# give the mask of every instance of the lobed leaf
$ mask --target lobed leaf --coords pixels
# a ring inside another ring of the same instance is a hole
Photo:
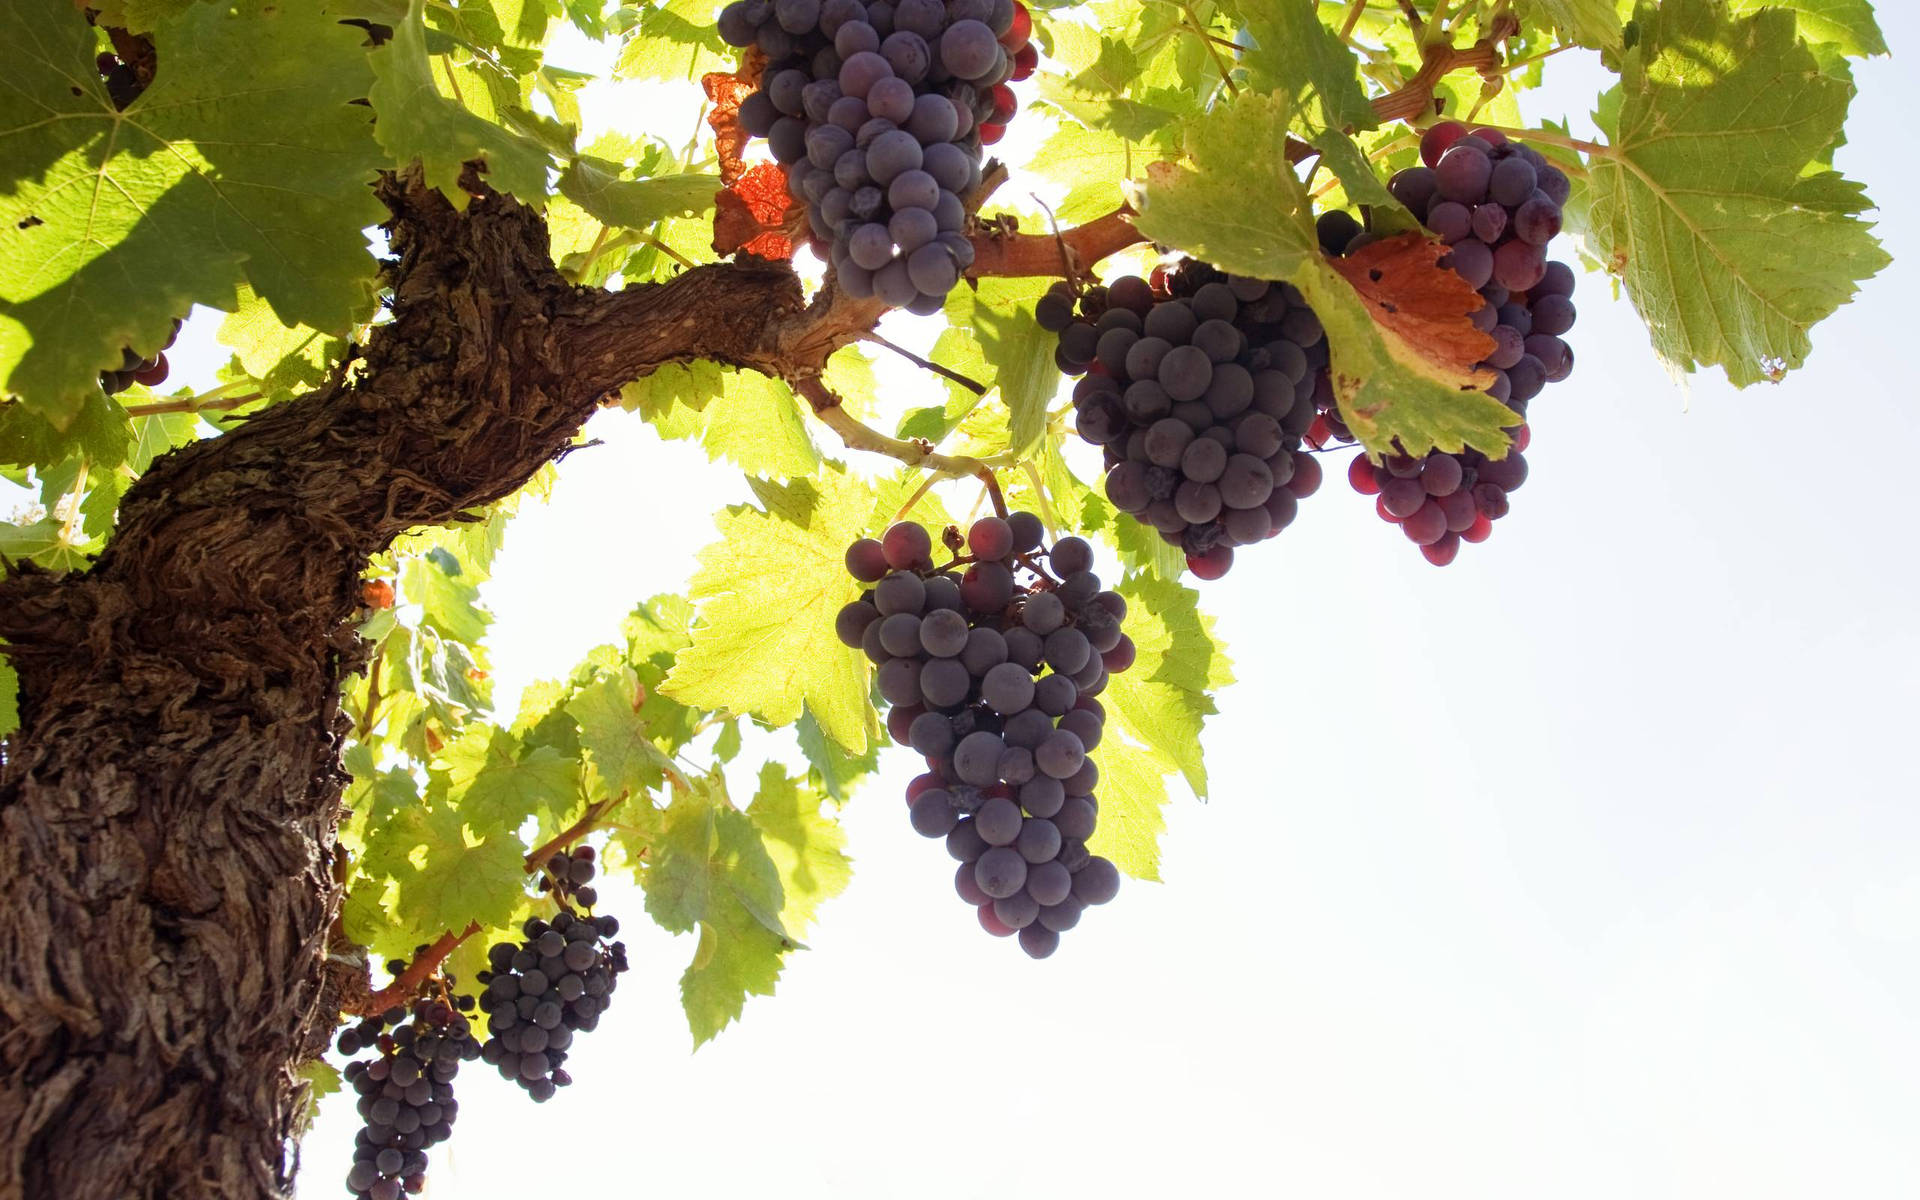
[[[1622,278],[1661,358],[1682,372],[1719,364],[1736,387],[1778,378],[1803,364],[1812,347],[1808,330],[1854,296],[1858,284],[1891,261],[1854,210],[1865,201],[1826,172],[1808,183],[1806,168],[1823,159],[1840,132],[1853,91],[1850,83],[1823,71],[1813,53],[1797,39],[1794,13],[1777,9],[1737,18],[1713,0],[1672,0],[1660,6],[1643,3],[1634,20],[1640,39],[1623,56],[1621,82],[1595,115],[1610,145],[1591,155],[1587,221],[1591,249]]]

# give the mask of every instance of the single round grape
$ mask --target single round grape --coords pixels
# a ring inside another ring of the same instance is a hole
[[[1065,797],[1063,788],[1063,801],[1051,818],[1064,838],[1083,841],[1092,835],[1097,825],[1096,807],[1086,797]]]
[[[941,709],[955,708],[964,703],[971,689],[972,679],[964,667],[955,659],[943,658],[924,663],[920,678],[921,693],[929,707]]]
[[[962,862],[955,870],[955,891],[967,903],[976,907],[990,906],[993,901],[981,888],[977,880],[973,862]]]
[[[1072,891],[1074,898],[1088,905],[1097,905],[1109,902],[1117,895],[1120,885],[1119,871],[1111,861],[1101,856],[1094,856],[1073,876]]]
[[[1003,716],[1011,716],[1030,707],[1034,697],[1035,683],[1027,668],[1011,662],[1004,662],[991,668],[982,678],[980,692],[981,699],[989,708]]]
[[[996,772],[999,758],[1006,745],[998,734],[978,730],[961,739],[954,751],[954,767],[962,781],[978,787],[989,787],[998,781]]]
[[[1028,863],[1010,846],[1002,845],[987,849],[975,864],[975,878],[981,890],[994,899],[1003,899],[1021,891],[1027,881]]]
[[[911,114],[905,123],[905,129],[929,147],[939,143],[949,143],[960,134],[960,117],[954,105],[947,97],[936,94],[923,94],[915,97]]]
[[[1541,246],[1517,239],[1502,244],[1494,252],[1493,282],[1512,291],[1524,291],[1538,283],[1544,274],[1545,266],[1544,250]]]
[[[993,846],[1004,846],[1013,845],[1022,832],[1025,823],[1021,815],[1019,806],[1012,800],[1005,797],[994,797],[987,800],[974,816],[975,827],[985,842]]]
[[[962,578],[960,587],[963,600],[970,610],[985,615],[999,613],[1012,599],[1014,583],[1012,573],[999,562],[976,562],[969,567]]]
[[[1022,609],[1021,622],[1026,629],[1042,637],[1060,627],[1065,619],[1065,607],[1058,597],[1050,592],[1036,592],[1029,595]]]
[[[1057,541],[1050,552],[1049,559],[1055,570],[1063,576],[1090,570],[1093,563],[1093,551],[1091,545],[1082,538],[1069,536]]]
[[[920,208],[897,208],[887,226],[892,241],[903,253],[910,253],[932,242],[938,231],[932,213]]]
[[[994,68],[1000,48],[992,30],[984,23],[974,20],[958,20],[940,36],[939,47],[941,63],[955,78],[970,80],[983,78]]]
[[[874,51],[859,51],[846,57],[836,82],[842,95],[864,99],[875,83],[894,76],[894,69],[882,54]]]
[[[1214,519],[1223,507],[1220,489],[1213,484],[1186,480],[1179,484],[1174,495],[1175,509],[1183,521],[1193,525],[1203,524]]]
[[[936,789],[923,793],[910,803],[910,823],[915,832],[930,838],[944,838],[954,831],[959,822],[959,814],[951,804],[949,795],[945,790]]]
[[[1445,243],[1456,244],[1473,236],[1472,211],[1467,205],[1450,200],[1440,199],[1429,208],[1424,223]]]
[[[881,185],[887,185],[906,172],[919,170],[924,160],[921,144],[910,132],[897,129],[878,135],[867,148],[867,167],[870,175]]]
[[[1077,771],[1085,758],[1085,749],[1079,738],[1069,732],[1057,729],[1034,749],[1036,764],[1044,774],[1057,779],[1063,779]]]
[[[993,902],[993,911],[1002,924],[1009,928],[1020,930],[1033,925],[1038,916],[1039,906],[1023,889],[1009,897],[997,899]]]
[[[889,65],[893,73],[913,84],[918,84],[926,78],[931,64],[931,51],[925,38],[913,31],[898,28],[883,39],[880,54]]]
[[[1194,436],[1191,428],[1186,422],[1170,417],[1156,421],[1145,432],[1144,448],[1148,461],[1162,467],[1173,468],[1178,466]]]
[[[945,845],[950,856],[961,863],[970,865],[978,860],[989,847],[974,827],[971,819],[962,819],[947,837]]]
[[[1175,403],[1198,399],[1205,391],[1212,378],[1212,363],[1205,351],[1194,345],[1176,345],[1163,358],[1157,375],[1158,381]]]
[[[1512,223],[1516,236],[1525,242],[1543,246],[1561,231],[1563,220],[1562,209],[1543,192],[1538,192],[1515,211]]]
[[[960,661],[976,677],[985,675],[991,668],[1007,661],[1008,651],[1006,640],[999,631],[987,628],[974,628],[968,632],[968,641],[960,656]]]
[[[1107,475],[1104,482],[1104,491],[1109,501],[1122,511],[1136,515],[1145,509],[1150,500],[1147,489],[1146,476],[1147,467],[1143,462],[1129,460],[1117,464]]]
[[[1467,240],[1456,244],[1443,263],[1459,275],[1472,287],[1477,289],[1485,285],[1494,274],[1495,252],[1480,240]]]
[[[883,697],[896,706],[917,704],[921,698],[919,680],[922,664],[916,660],[895,658],[882,664],[876,676],[876,683]]]
[[[1228,450],[1217,441],[1210,438],[1199,438],[1189,443],[1179,463],[1180,472],[1190,481],[1201,483],[1210,483],[1218,479],[1225,468],[1228,455]],[[1277,422],[1274,427],[1277,433]]]
[[[959,269],[945,244],[933,243],[921,247],[911,253],[907,260],[908,270],[914,284],[924,294],[943,297],[959,280]],[[901,181],[915,174],[932,182],[923,172],[912,172],[896,181],[895,188],[899,187]]]
[[[1036,922],[1018,930],[1018,941],[1021,948],[1029,957],[1038,960],[1047,958],[1057,950],[1059,942],[1059,933]]]

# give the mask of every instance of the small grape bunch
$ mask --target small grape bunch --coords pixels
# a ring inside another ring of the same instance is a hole
[[[1498,460],[1470,448],[1458,454],[1435,450],[1421,456],[1389,455],[1377,464],[1360,455],[1349,466],[1348,479],[1355,491],[1375,497],[1378,516],[1400,528],[1435,566],[1453,562],[1463,542],[1482,542],[1510,508],[1509,495],[1527,480],[1528,406],[1545,387],[1571,375],[1575,357],[1564,337],[1575,323],[1574,272],[1566,263],[1547,259],[1547,247],[1562,228],[1562,209],[1571,189],[1567,176],[1537,151],[1492,129],[1471,130],[1459,122],[1440,122],[1423,133],[1422,164],[1396,173],[1388,188],[1449,250],[1440,261],[1479,291],[1483,303],[1471,318],[1476,327],[1493,338],[1493,349],[1479,365],[1491,375],[1485,391],[1517,413],[1511,450]],[[1350,214],[1334,210],[1318,218],[1318,238],[1329,255],[1353,254],[1374,239]],[[1328,392],[1306,439],[1315,447],[1354,439]]]
[[[582,845],[574,848],[571,853],[555,852],[545,864],[544,886],[559,899],[590,910],[597,902],[597,891],[590,883],[596,877],[595,852],[592,846]]]
[[[481,1057],[481,1047],[458,1003],[430,996],[365,1019],[341,1034],[337,1046],[347,1056],[374,1049],[375,1056],[349,1062],[343,1077],[357,1095],[356,1108],[364,1123],[355,1138],[353,1158],[346,1180],[349,1191],[372,1200],[397,1200],[402,1194],[422,1191],[427,1167],[427,1149],[449,1138],[459,1110],[452,1086],[462,1062]]]
[[[479,1055],[528,1092],[536,1102],[544,1102],[573,1080],[564,1068],[575,1034],[594,1030],[628,964],[624,943],[607,941],[618,932],[619,923],[613,916],[584,917],[564,908],[549,919],[531,918],[522,925],[523,940],[498,942],[488,949],[489,969],[478,976],[485,988],[477,1003],[486,1016],[489,1035]],[[591,888],[573,884],[573,896]]]
[[[1087,850],[1097,822],[1099,770],[1090,754],[1102,741],[1105,711],[1096,696],[1135,660],[1136,647],[1122,629],[1127,603],[1092,572],[1093,548],[1079,537],[1066,537],[1043,549],[1044,527],[1031,512],[978,520],[963,539],[956,528],[947,532],[953,560],[936,569],[928,530],[915,523],[896,523],[879,540],[860,539],[847,552],[848,571],[871,589],[837,614],[836,633],[876,664],[891,737],[925,756],[929,770],[907,787],[910,823],[923,837],[942,838],[958,866],[954,887],[994,936],[1014,936],[1032,958],[1048,957],[1088,905],[1103,904],[1117,895],[1120,874],[1111,862]]]
[[[169,367],[164,350],[173,345],[183,324],[182,319],[176,318],[172,320],[172,330],[161,351],[146,359],[130,348],[123,348],[121,366],[115,370],[101,373],[100,380],[103,390],[109,395],[117,394],[135,383],[150,387],[158,386],[168,378]]]
[[[1295,519],[1299,501],[1316,491],[1322,477],[1317,462],[1300,448],[1327,385],[1328,348],[1320,320],[1293,286],[1231,275],[1190,259],[1171,270],[1155,270],[1152,280],[1129,275],[1076,294],[1066,282],[1058,284],[1036,304],[1036,323],[1059,337],[1055,363],[1068,375],[1081,375],[1073,390],[1077,433],[1103,452],[1108,500],[1185,553],[1190,570],[1203,579],[1220,578],[1232,565],[1235,550],[1275,536]]]

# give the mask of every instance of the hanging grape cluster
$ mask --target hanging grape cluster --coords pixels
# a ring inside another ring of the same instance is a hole
[[[176,318],[172,320],[172,329],[161,351],[146,359],[130,348],[123,348],[122,364],[117,370],[100,373],[100,380],[103,390],[109,395],[114,395],[137,383],[150,387],[159,386],[169,375],[169,366],[164,351],[173,345],[183,324],[182,319]]]
[[[767,57],[758,89],[741,103],[738,122],[748,134],[765,138],[787,177],[791,197],[806,201],[810,231],[833,265],[841,289],[853,298],[875,297],[922,315],[937,311],[974,257],[963,199],[981,180],[982,145],[997,142],[1018,106],[1008,82],[1028,77],[1037,62],[1027,9],[1014,0],[736,0],[718,15],[718,32],[733,47],[755,47]]]
[[[364,1123],[355,1138],[353,1157],[346,1181],[349,1191],[372,1200],[397,1200],[405,1192],[419,1192],[424,1186],[428,1148],[447,1140],[459,1111],[452,1087],[462,1062],[481,1057],[481,1046],[457,1005],[468,1000],[463,996],[453,1003],[430,996],[367,1018],[340,1034],[337,1048],[348,1056],[374,1049],[374,1057],[349,1062],[343,1077],[357,1095],[357,1110]],[[407,964],[395,963],[397,976]]]
[[[1546,247],[1561,230],[1570,181],[1537,151],[1490,129],[1471,132],[1459,122],[1441,122],[1425,132],[1420,146],[1424,164],[1397,172],[1388,189],[1451,249],[1442,262],[1479,290],[1484,302],[1471,320],[1494,339],[1495,349],[1479,366],[1494,373],[1486,392],[1515,411],[1523,421],[1508,430],[1515,442],[1504,458],[1492,459],[1471,447],[1458,454],[1435,450],[1421,456],[1387,455],[1379,464],[1357,455],[1348,468],[1349,484],[1361,494],[1375,496],[1378,515],[1399,527],[1435,566],[1452,562],[1462,542],[1482,542],[1509,509],[1509,494],[1525,483],[1531,432],[1525,421],[1529,404],[1547,384],[1565,380],[1573,369],[1573,351],[1562,338],[1575,324],[1574,273],[1567,264],[1546,259]],[[1348,213],[1323,214],[1318,226],[1323,247],[1334,255],[1353,253],[1372,239]],[[1328,395],[1308,440],[1317,445],[1354,440]]]
[[[1070,536],[1045,549],[1043,523],[1030,512],[976,521],[965,536],[948,530],[949,561],[936,569],[927,529],[908,521],[891,526],[880,540],[860,539],[847,550],[848,572],[871,589],[837,614],[836,633],[875,663],[892,738],[925,756],[929,769],[907,788],[910,823],[922,836],[943,838],[958,866],[954,885],[989,933],[1016,937],[1030,957],[1048,957],[1088,905],[1105,903],[1117,894],[1120,874],[1111,862],[1086,849],[1096,827],[1098,769],[1090,755],[1102,740],[1105,712],[1097,698],[1110,675],[1132,666],[1136,648],[1121,628],[1128,606],[1093,573],[1090,544]]]
[[[523,940],[496,942],[488,951],[489,969],[476,977],[484,986],[478,1005],[486,1015],[489,1038],[479,1052],[483,1059],[542,1103],[572,1081],[564,1068],[575,1034],[594,1030],[628,964],[624,942],[610,942],[620,927],[615,917],[580,915],[565,906],[550,919],[530,918],[522,925]],[[582,845],[569,854],[555,854],[546,865],[547,887],[564,903],[591,905],[596,898],[589,881],[595,876],[593,848]]]
[[[1197,576],[1216,579],[1230,568],[1235,549],[1272,537],[1294,520],[1298,502],[1316,490],[1322,477],[1317,462],[1298,451],[1318,409],[1316,391],[1325,392],[1326,340],[1319,320],[1292,286],[1227,275],[1203,263],[1189,261],[1155,275],[1159,286],[1132,275],[1075,295],[1067,283],[1056,284],[1035,306],[1038,324],[1060,337],[1055,361],[1066,374],[1085,374],[1073,388],[1077,433],[1103,450],[1107,498],[1181,550]]]

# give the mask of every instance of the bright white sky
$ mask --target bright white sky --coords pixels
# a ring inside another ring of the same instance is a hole
[[[579,1082],[539,1111],[479,1064],[463,1075],[457,1136],[435,1152],[429,1194],[472,1200],[551,1193],[928,1200],[1084,1191],[1116,1200],[1164,1196],[1582,1198],[1911,1196],[1920,1173],[1920,811],[1912,728],[1920,706],[1911,452],[1920,442],[1910,351],[1920,255],[1909,120],[1920,99],[1909,69],[1884,59],[1859,66],[1861,93],[1841,165],[1884,205],[1880,231],[1896,263],[1816,335],[1813,361],[1784,384],[1735,394],[1715,371],[1679,391],[1659,367],[1631,310],[1583,277],[1576,375],[1537,400],[1531,478],[1491,540],[1437,571],[1333,471],[1294,527],[1204,590],[1240,674],[1206,733],[1213,798],[1172,805],[1162,885],[1130,884],[1041,964],[983,933],[950,891],[951,860],[910,831],[898,797],[914,761],[898,751],[844,813],[857,873],[771,997],[696,1055],[677,1005],[676,980],[694,947],[649,928],[631,889],[605,888],[634,953],[617,1005],[568,1065]],[[552,504],[522,516],[489,588],[500,704],[611,636],[633,600],[682,587],[717,506],[746,496],[738,476],[618,413],[590,427],[605,444],[567,459]],[[329,1105],[304,1147],[303,1196],[337,1194],[356,1118],[345,1101]],[[653,115],[677,141],[692,117],[672,93],[596,87],[586,108],[599,123]],[[1531,116],[1579,115],[1593,92],[1595,65],[1563,55]],[[212,321],[197,321],[181,344],[175,378],[210,379]],[[887,394],[923,404],[935,380],[888,365]],[[1920,33],[1911,5],[1882,4],[1881,21],[1902,50]],[[1017,165],[1037,132],[1026,119],[1005,149]]]

